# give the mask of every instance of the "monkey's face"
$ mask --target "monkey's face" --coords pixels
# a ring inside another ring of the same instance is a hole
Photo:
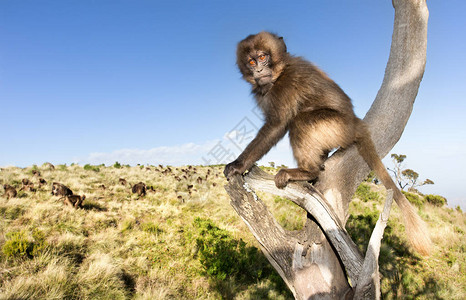
[[[237,64],[243,76],[243,78],[254,86],[263,86],[274,83],[281,73],[285,65],[285,61],[288,54],[286,51],[286,46],[282,38],[268,32],[262,32],[255,35],[251,35],[249,36],[238,44],[237,53]]]
[[[254,53],[250,53],[247,57],[247,64],[251,74],[256,84],[260,86],[272,83],[273,71],[270,65],[270,55],[262,50],[258,50]]]

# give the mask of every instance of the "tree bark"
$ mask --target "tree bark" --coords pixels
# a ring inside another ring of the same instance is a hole
[[[304,229],[298,232],[286,232],[276,221],[261,200],[250,191],[251,186],[263,188],[273,193],[277,192],[268,185],[266,176],[259,181],[266,181],[261,185],[254,178],[257,174],[254,170],[244,178],[237,176],[231,179],[226,189],[232,200],[231,204],[248,226],[261,245],[263,252],[285,281],[297,299],[340,299],[353,297],[355,291],[357,297],[377,298],[377,283],[373,279],[369,294],[361,291],[362,285],[355,289],[362,264],[361,255],[354,251],[354,244],[349,240],[344,228],[348,215],[348,206],[357,187],[369,172],[369,168],[357,152],[354,146],[342,151],[338,151],[327,160],[324,171],[319,175],[319,180],[315,186],[316,190],[306,185],[291,184],[283,190],[284,195],[311,213]],[[373,104],[364,119],[370,127],[372,137],[380,157],[385,156],[400,138],[412,111],[414,101],[424,72],[426,59],[428,9],[425,0],[393,0],[395,15],[391,49],[382,85]],[[377,251],[372,251],[375,256],[375,266],[378,255]]]

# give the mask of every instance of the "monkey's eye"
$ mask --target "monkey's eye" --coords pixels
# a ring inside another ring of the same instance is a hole
[[[259,57],[260,62],[261,61],[264,61],[266,59],[266,55],[265,54],[261,54]]]
[[[255,60],[251,59],[248,61],[249,65],[254,66],[256,64]]]

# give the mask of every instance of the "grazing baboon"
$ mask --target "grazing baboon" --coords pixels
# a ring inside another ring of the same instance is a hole
[[[103,184],[102,183],[99,187],[100,189],[105,190],[106,190],[106,186]]]
[[[42,178],[40,178],[39,181],[39,187],[43,187],[42,186],[47,184],[46,180]]]
[[[23,178],[22,181],[22,185],[25,186],[33,184],[29,179],[25,178]]]
[[[33,175],[38,177],[42,175],[41,174],[40,171],[36,170],[32,170],[32,173]]]
[[[55,166],[49,162],[47,162],[42,166],[47,167],[51,170],[54,170],[55,168]]]
[[[25,191],[36,192],[36,188],[35,190],[33,183],[32,183],[28,185],[24,185],[20,190],[21,191]]]
[[[83,201],[86,199],[85,195],[82,196],[78,195],[66,195],[68,196],[64,196],[64,204],[77,209],[78,208],[82,208]]]
[[[262,32],[255,35],[250,35],[239,43],[237,49],[237,64],[244,79],[252,85],[252,93],[265,118],[265,123],[256,136],[239,156],[236,160],[225,166],[224,173],[227,179],[236,174],[242,174],[267,153],[288,131],[291,146],[298,168],[279,170],[275,177],[275,183],[278,188],[284,188],[290,181],[312,181],[317,180],[330,151],[337,148],[344,149],[354,145],[369,167],[374,170],[387,189],[392,189],[395,199],[403,214],[409,239],[416,250],[423,254],[427,254],[431,243],[426,231],[426,226],[408,201],[394,183],[378,155],[369,129],[363,120],[359,119],[354,113],[351,100],[340,87],[316,66],[300,57],[289,55],[283,38],[268,32]]]
[[[122,185],[126,185],[127,183],[127,181],[125,179],[121,178],[119,178],[119,183]]]
[[[215,183],[211,184],[214,186],[212,187],[216,187],[217,184]]]
[[[3,186],[5,193],[4,191],[4,196],[8,199],[13,198],[17,196],[17,192],[15,188],[7,184],[4,184]]]
[[[73,195],[73,193],[71,189],[61,183],[53,182],[52,185],[52,190],[51,194],[57,196],[66,196]]]
[[[203,180],[201,177],[198,177],[196,181],[197,181],[198,184],[202,184]]]
[[[139,196],[145,196],[146,194],[146,187],[145,183],[141,182],[140,182],[132,186],[132,193],[137,194]]]

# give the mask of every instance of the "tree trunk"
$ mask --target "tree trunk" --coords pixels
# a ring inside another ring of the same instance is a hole
[[[369,172],[369,168],[357,152],[355,146],[342,151],[338,151],[328,159],[316,185],[317,190],[305,184],[290,183],[284,190],[274,189],[273,182],[263,174],[254,169],[243,178],[239,176],[232,178],[226,188],[232,200],[231,204],[248,226],[260,244],[265,255],[286,282],[296,299],[331,299],[360,298],[378,298],[377,278],[368,281],[369,289],[360,286],[354,289],[359,282],[367,278],[367,274],[374,271],[361,271],[363,263],[362,257],[355,249],[354,243],[350,240],[344,228],[348,215],[348,206],[357,187]],[[414,101],[424,72],[426,57],[427,29],[428,12],[425,0],[393,0],[395,16],[391,50],[382,85],[373,104],[364,119],[369,125],[378,153],[382,157],[388,153],[400,138],[412,111]],[[282,194],[308,211],[308,219],[303,230],[296,232],[287,232],[277,222],[260,199],[251,192],[251,187],[264,189],[269,192]],[[377,249],[373,251],[372,259],[377,266]]]

